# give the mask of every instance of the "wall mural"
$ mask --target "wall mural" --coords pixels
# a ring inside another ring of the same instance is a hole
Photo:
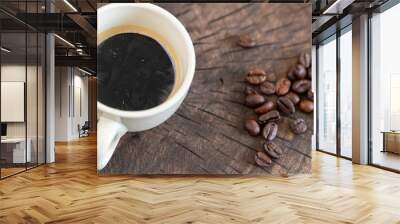
[[[119,4],[115,3],[102,6],[98,11],[98,167],[99,174],[130,174],[135,175],[158,174],[217,174],[281,175],[286,176],[311,172],[311,138],[313,131],[313,93],[311,89],[311,4],[245,3],[235,4],[213,3],[179,3],[147,4],[131,3]]]

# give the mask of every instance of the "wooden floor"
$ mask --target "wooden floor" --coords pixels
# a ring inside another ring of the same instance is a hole
[[[123,177],[98,177],[96,171],[96,147],[94,138],[86,138],[85,140],[57,145],[56,163],[40,167],[0,181],[0,223],[175,223],[342,223],[400,223],[400,175],[371,167],[354,165],[348,161],[320,153],[313,153],[313,174],[309,176],[298,176],[289,178],[279,177]]]
[[[373,156],[373,160],[374,164],[380,165],[382,166],[391,168],[396,170],[400,170],[400,155],[398,154],[393,153],[389,152],[382,152],[378,150],[375,150]]]
[[[2,178],[5,177],[21,172],[25,170],[25,167],[21,168],[23,167],[18,167],[16,168],[12,167],[8,167],[6,168],[1,168],[1,176]]]

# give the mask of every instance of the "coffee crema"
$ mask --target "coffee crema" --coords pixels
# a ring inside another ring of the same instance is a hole
[[[127,111],[136,111],[149,109],[158,106],[167,100],[170,95],[172,95],[178,83],[179,79],[175,70],[175,62],[165,49],[163,45],[149,35],[137,32],[120,29],[119,32],[110,31],[101,37],[97,49],[97,65],[98,100],[105,105],[114,108]]]

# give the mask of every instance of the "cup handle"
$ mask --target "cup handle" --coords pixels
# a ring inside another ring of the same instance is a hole
[[[128,130],[121,122],[119,118],[110,118],[103,116],[101,116],[98,122],[97,135],[97,169],[100,170],[104,168],[107,164],[111,158],[121,137],[125,134]]]

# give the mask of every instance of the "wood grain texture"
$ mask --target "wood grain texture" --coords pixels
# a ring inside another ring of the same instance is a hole
[[[318,152],[313,152],[313,171],[311,175],[299,175],[287,178],[279,177],[147,177],[114,176],[110,177],[98,176],[96,170],[96,138],[83,138],[79,141],[56,145],[56,163],[42,166],[0,181],[0,224],[29,223],[105,223],[178,224],[199,223],[222,224],[277,223],[284,224],[341,223],[400,224],[400,218],[400,175],[372,167],[353,164],[349,161]]]
[[[269,4],[263,3],[241,4],[191,4],[158,4],[173,14],[185,25],[195,45],[197,65],[194,79],[189,93],[179,110],[165,123],[151,130],[138,133],[128,133],[121,140],[113,156],[107,166],[98,173],[103,174],[213,174],[290,175],[300,173],[309,173],[311,169],[311,139],[313,123],[312,115],[298,112],[290,118],[285,118],[280,121],[277,142],[283,149],[285,155],[267,168],[259,168],[254,161],[255,152],[261,149],[264,139],[250,137],[243,128],[245,119],[254,115],[253,111],[244,105],[244,89],[246,85],[244,78],[249,68],[258,66],[268,71],[275,72],[278,77],[285,77],[288,69],[296,64],[300,53],[311,50],[311,6],[307,4]],[[296,137],[289,129],[288,123],[294,116],[305,119],[309,128],[305,134]],[[247,50],[237,46],[238,35],[249,34],[257,40],[258,46]]]

